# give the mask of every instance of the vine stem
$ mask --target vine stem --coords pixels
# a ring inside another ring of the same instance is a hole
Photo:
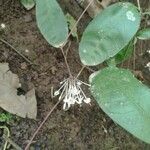
[[[84,70],[85,66],[82,66],[81,70],[79,72],[76,77],[76,79],[79,77],[83,70]]]
[[[61,101],[60,99],[49,112],[44,119],[40,125],[34,133],[32,137],[28,143],[24,150],[28,150],[30,146],[31,145],[33,140],[39,131],[47,120],[52,113]]]
[[[69,38],[78,24],[81,19],[87,10],[90,6],[94,0],[91,0],[91,1],[86,7],[76,22],[73,26],[66,39],[66,43],[64,43],[64,45],[60,48],[64,58],[66,66],[67,66],[67,69],[70,77],[72,77],[71,71],[69,65],[67,61],[67,58],[65,54],[64,53],[64,49],[63,48],[66,44]]]
[[[95,0],[91,0],[91,1],[86,7],[76,22],[73,26],[66,39],[67,42],[70,36],[73,32],[76,27],[83,16],[87,10],[93,2]],[[64,46],[66,44],[65,42]]]
[[[31,61],[22,54],[14,47],[9,43],[3,39],[0,39],[0,41],[7,45],[8,46],[13,50],[25,60],[31,65],[33,64]]]
[[[60,99],[49,112],[44,119],[37,129],[32,136],[24,150],[28,150],[30,146],[31,145],[33,140],[36,136],[44,124],[55,109],[61,101]],[[68,40],[74,29],[77,25],[83,16],[84,14],[87,10],[94,0],[91,0],[91,1],[84,10],[80,16],[70,32],[67,37],[66,41],[68,41]],[[65,60],[66,65],[70,76],[72,76],[69,65],[67,61],[67,59],[65,55],[63,47],[67,44],[66,43],[60,48],[62,53]],[[79,76],[83,69],[81,69],[81,70],[77,76]]]

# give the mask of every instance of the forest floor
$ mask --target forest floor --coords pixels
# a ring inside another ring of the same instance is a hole
[[[38,106],[38,113],[36,121],[28,119],[25,119],[14,116],[10,124],[4,124],[10,129],[11,135],[11,139],[22,148],[24,148],[30,138],[33,134],[35,130],[51,108],[53,107],[58,100],[57,98],[51,99],[51,88],[57,89],[60,81],[61,81],[68,76],[67,70],[64,61],[63,57],[59,49],[56,49],[50,46],[42,36],[37,27],[35,16],[35,9],[28,11],[25,10],[18,0],[0,0],[0,23],[5,23],[6,27],[5,31],[0,36],[12,45],[21,53],[37,65],[38,66],[30,65],[20,56],[4,43],[0,42],[0,62],[5,62],[9,63],[10,70],[14,73],[18,75],[22,86],[20,92],[25,93],[30,90],[33,86],[35,87]],[[77,106],[73,107],[67,111],[62,111],[62,102],[52,114],[38,134],[33,143],[31,149],[40,150],[150,150],[150,145],[148,145],[135,138],[130,134],[116,124],[106,115],[103,112],[99,107],[95,100],[92,97],[92,102],[90,106],[85,104],[81,107]],[[141,74],[143,82],[150,86],[150,72],[145,67],[149,60],[150,59],[146,51],[150,49],[150,45],[149,41],[143,42],[142,40],[136,47],[135,64],[133,58],[121,65],[125,68],[129,68],[137,73],[137,75],[141,80]],[[78,55],[78,43],[72,37],[70,50],[68,54],[68,61],[73,74],[77,74],[82,67]],[[91,73],[89,70],[85,69],[79,78],[87,83],[88,77]],[[88,18],[88,14],[86,14],[79,25],[79,30],[82,32],[80,25],[86,25],[90,19]],[[86,93],[90,96],[88,89],[85,89]],[[4,141],[0,141],[0,146],[2,147]],[[146,2],[145,7],[150,3]],[[146,24],[143,19],[143,24]],[[10,147],[9,150],[14,149]],[[96,67],[91,69],[97,69]],[[0,112],[4,112],[2,109]],[[0,133],[2,135],[1,130]]]

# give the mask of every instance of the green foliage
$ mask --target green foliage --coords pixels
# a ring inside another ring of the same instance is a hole
[[[102,13],[98,14],[88,26],[83,34],[83,36],[79,46],[79,52],[81,60],[83,64],[91,66],[99,64],[106,60],[110,67],[91,75],[91,91],[96,100],[101,108],[117,123],[132,134],[145,142],[150,143],[150,89],[138,81],[133,75],[130,71],[123,69],[116,68],[115,65],[120,63],[130,57],[133,51],[134,45],[135,44],[133,40],[136,34],[139,39],[146,39],[150,38],[150,29],[146,29],[142,30],[137,33],[140,25],[141,19],[141,14],[138,10],[136,6],[131,3],[123,2],[118,3],[114,4],[104,10]],[[68,34],[68,29],[67,20],[69,23],[69,27],[71,30],[75,23],[75,21],[69,14],[66,19],[63,13],[56,0],[36,0],[36,15],[38,27],[45,38],[51,45],[55,47],[59,47],[65,44]],[[72,36],[77,36],[75,30]]]
[[[68,27],[67,22],[63,13],[59,5],[56,0],[36,0],[36,14],[37,24],[41,32],[45,38],[49,43],[50,44],[55,47],[59,47],[63,45],[66,41],[66,40],[68,33]]]
[[[21,0],[22,5],[28,10],[32,9],[35,5],[35,1],[33,0]]]
[[[12,115],[9,113],[0,113],[0,122],[8,122],[6,123],[10,122],[11,118],[12,120]]]
[[[150,39],[150,28],[146,28],[141,30],[137,33],[137,38],[141,40],[146,40]]]
[[[68,13],[67,12],[66,17],[67,21],[69,25],[69,29],[72,30],[76,22],[76,20]],[[72,36],[76,38],[78,40],[77,28],[76,26],[72,32]]]
[[[136,33],[139,27],[141,18],[140,14],[136,7],[133,4],[129,3],[117,3],[113,5],[112,5],[104,10],[102,13],[98,14],[96,18],[91,22],[83,34],[82,41],[81,39],[79,50],[80,57],[83,64],[88,65],[90,66],[99,64],[106,60],[115,55],[128,44],[133,37]]]
[[[150,143],[150,109],[150,89],[138,81],[129,70],[121,69],[114,67],[108,67],[98,72],[91,80],[92,83],[91,90],[92,93],[99,105],[103,110],[106,113],[117,123],[135,136],[144,141],[148,143]]]
[[[114,59],[115,62],[113,63],[117,64],[121,63],[127,59],[132,55],[134,49],[134,45],[133,41],[130,41],[128,45],[124,47],[121,51],[112,58],[109,59],[107,63],[110,62],[111,59]]]

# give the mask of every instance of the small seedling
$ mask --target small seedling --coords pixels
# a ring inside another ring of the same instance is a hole
[[[4,122],[9,123],[12,119],[12,115],[9,113],[0,113],[0,122]]]

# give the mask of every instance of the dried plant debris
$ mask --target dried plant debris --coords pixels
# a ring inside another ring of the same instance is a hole
[[[18,96],[17,93],[17,88],[21,87],[20,86],[19,79],[17,75],[12,73],[9,69],[8,64],[6,63],[0,63],[0,107],[9,112],[13,114],[15,114],[19,116],[24,118],[27,117],[33,119],[35,119],[37,114],[37,104],[35,94],[35,90],[33,89],[26,94],[27,95],[22,95]]]

